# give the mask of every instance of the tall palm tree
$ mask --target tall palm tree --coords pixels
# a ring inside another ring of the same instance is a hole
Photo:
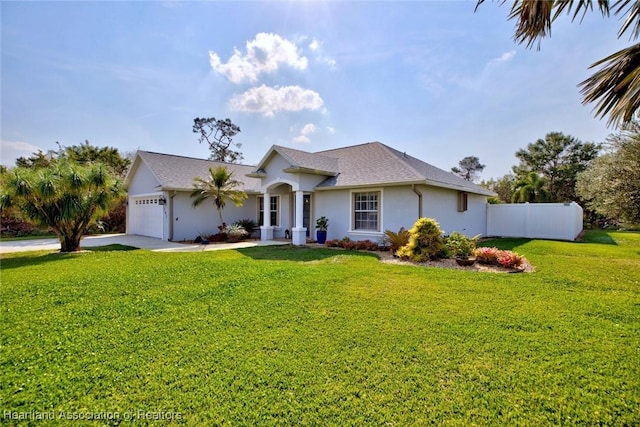
[[[196,199],[192,203],[195,208],[204,201],[211,198],[218,212],[220,223],[225,224],[222,215],[222,211],[229,200],[239,207],[243,205],[243,201],[248,198],[247,194],[243,191],[237,188],[242,184],[233,178],[233,173],[223,166],[220,166],[214,169],[209,167],[209,177],[205,179],[198,177],[194,178],[194,189],[191,194],[191,197]]]
[[[47,167],[38,169],[19,167],[12,170],[9,175],[4,177],[0,205],[2,209],[15,208],[27,219],[43,227],[51,228],[59,238],[62,252],[71,252],[80,250],[80,240],[90,226],[94,224],[122,195],[120,181],[101,164],[81,165],[62,157]]]
[[[640,42],[593,63],[590,68],[601,67],[597,72],[579,84],[584,104],[595,102],[595,115],[601,117],[609,116],[608,125],[616,125],[622,122],[629,122],[639,115],[640,107]],[[618,33],[619,38],[630,29],[630,40],[637,40],[640,35],[640,0],[513,0],[509,18],[517,21],[514,37],[515,41],[520,44],[526,43],[528,48],[537,43],[539,49],[541,39],[550,35],[552,23],[560,16],[565,13],[571,16],[573,22],[578,16],[582,19],[587,12],[593,10],[595,4],[603,16],[608,17],[611,11],[616,15],[625,15]],[[476,8],[481,4],[486,0],[478,0]]]
[[[548,195],[545,186],[547,182],[535,172],[530,172],[525,178],[516,182],[514,186],[514,192],[512,196],[512,202],[516,203],[535,202],[546,202]]]

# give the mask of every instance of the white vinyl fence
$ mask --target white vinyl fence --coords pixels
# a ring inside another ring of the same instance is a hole
[[[583,229],[583,209],[575,202],[569,203],[535,203],[513,204],[487,204],[487,235],[498,237],[522,237],[574,241]]]

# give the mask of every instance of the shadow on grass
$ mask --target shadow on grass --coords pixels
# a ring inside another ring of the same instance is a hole
[[[322,260],[334,257],[338,255],[360,256],[365,257],[372,257],[377,259],[376,255],[372,253],[349,250],[321,248],[290,246],[260,246],[249,248],[237,249],[238,253],[256,260],[272,260],[291,261],[304,262]]]
[[[65,253],[57,252],[51,252],[43,253],[43,251],[23,252],[22,253],[8,254],[3,255],[1,259],[1,267],[3,270],[23,267],[28,266],[35,266],[76,257],[81,256],[88,252],[104,252],[127,251],[137,250],[140,248],[116,244],[102,246],[85,248],[78,252]]]
[[[524,238],[490,238],[492,239],[483,240],[478,243],[478,247],[495,247],[502,250],[514,250],[518,247],[526,244],[532,241],[532,239]]]
[[[85,248],[85,250],[93,252],[101,252],[122,251],[127,251],[138,250],[139,248],[134,247],[125,245],[117,244],[111,244],[109,245],[94,247]]]
[[[602,230],[588,230],[584,235],[581,242],[587,243],[591,243],[613,245],[619,245],[610,235],[608,231]]]

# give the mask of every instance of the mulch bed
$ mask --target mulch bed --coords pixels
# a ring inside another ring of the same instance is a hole
[[[534,267],[525,259],[521,267],[516,269],[506,268],[498,266],[480,264],[476,262],[474,265],[466,267],[464,266],[459,266],[454,259],[443,259],[435,261],[431,261],[420,263],[396,258],[389,252],[372,252],[378,255],[380,261],[385,263],[407,265],[411,265],[423,267],[428,267],[452,269],[468,271],[474,271],[492,273],[530,273],[535,271]]]

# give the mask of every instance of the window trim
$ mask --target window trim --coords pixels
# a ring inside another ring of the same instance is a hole
[[[460,212],[466,212],[468,209],[468,194],[469,193],[460,191],[459,193],[458,191],[457,204],[457,211]]]
[[[275,212],[275,217],[276,221],[275,225],[272,220],[271,226],[276,228],[280,226],[280,195],[276,195],[270,194],[270,206],[274,199],[276,199],[276,209],[268,211],[272,214]],[[261,206],[264,207],[264,195],[261,195],[257,197],[258,199],[257,207],[258,213],[258,222],[260,226],[263,226],[264,222],[263,218],[260,217],[261,213],[264,214],[264,209],[261,209]]]
[[[383,188],[364,188],[358,189],[350,190],[350,211],[349,213],[350,217],[349,224],[350,224],[348,232],[351,233],[360,233],[365,234],[380,233],[383,228]],[[378,200],[377,201],[377,229],[358,229],[355,227],[356,219],[355,201],[356,195],[363,193],[377,193]]]

